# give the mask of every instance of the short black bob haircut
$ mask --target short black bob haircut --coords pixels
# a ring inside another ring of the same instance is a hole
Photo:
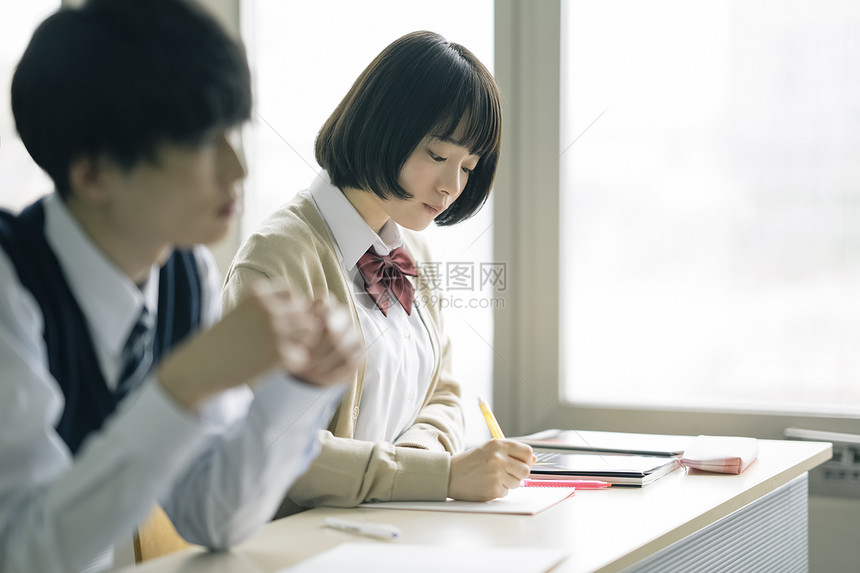
[[[71,192],[68,176],[70,164],[81,157],[107,156],[128,170],[142,160],[155,161],[158,146],[165,143],[198,146],[210,141],[216,130],[237,125],[251,117],[251,93],[249,68],[243,51],[205,11],[187,0],[91,0],[80,8],[64,8],[46,19],[35,32],[14,74],[11,95],[13,113],[21,139],[35,162],[49,174],[62,198]]]
[[[333,185],[372,191],[382,198],[410,199],[411,195],[398,184],[399,173],[410,155],[427,135],[451,139],[462,120],[466,123],[457,142],[481,157],[461,196],[435,220],[438,225],[452,225],[467,219],[479,210],[488,197],[494,178],[501,146],[501,98],[495,80],[482,63],[467,49],[432,32],[418,31],[403,36],[384,49],[362,73],[320,131],[315,144],[316,161],[329,173]]]

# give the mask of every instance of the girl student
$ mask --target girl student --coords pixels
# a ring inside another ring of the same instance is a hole
[[[260,279],[285,280],[295,290],[312,299],[332,298],[348,307],[353,323],[363,334],[366,354],[324,436],[319,456],[288,491],[278,516],[319,505],[352,506],[368,501],[459,499],[481,501],[503,496],[529,474],[533,454],[527,444],[497,439],[463,452],[464,417],[460,400],[460,386],[451,374],[451,345],[444,330],[440,307],[417,271],[431,260],[419,233],[431,224],[454,225],[477,213],[489,195],[501,147],[501,97],[492,75],[470,51],[432,32],[420,31],[404,35],[384,49],[362,73],[318,133],[314,155],[323,169],[307,188],[273,214],[242,245],[228,272],[221,300],[228,309],[238,303],[251,284]]]

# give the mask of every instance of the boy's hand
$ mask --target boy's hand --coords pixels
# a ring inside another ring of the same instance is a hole
[[[253,285],[248,295],[216,325],[185,343],[163,361],[158,370],[158,379],[166,391],[187,408],[194,409],[202,400],[223,390],[249,382],[274,369],[281,368],[312,384],[323,385],[344,380],[354,367],[360,354],[357,333],[353,331],[347,317],[339,319],[339,312],[293,297],[285,287],[262,282]]]
[[[319,321],[319,329],[308,333],[306,339],[300,342],[308,352],[306,361],[285,367],[294,377],[315,385],[327,385],[344,381],[353,374],[364,350],[360,335],[352,325],[347,311],[324,301],[315,301],[310,307],[310,311]]]
[[[487,501],[507,495],[508,490],[517,488],[522,480],[528,477],[534,459],[531,447],[516,441],[494,439],[477,448],[471,449],[451,457],[448,496],[455,499],[470,501]]]

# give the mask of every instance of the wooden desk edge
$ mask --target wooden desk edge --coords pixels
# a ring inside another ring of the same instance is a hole
[[[758,484],[669,532],[595,571],[595,573],[615,573],[629,567],[680,540],[741,508],[778,488],[830,459],[832,455],[832,445],[827,442],[827,447],[804,461]]]

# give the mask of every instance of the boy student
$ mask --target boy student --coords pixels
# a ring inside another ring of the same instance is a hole
[[[238,46],[200,9],[182,0],[92,0],[80,9],[62,9],[37,29],[17,68],[12,84],[12,105],[18,131],[31,156],[52,178],[57,191],[15,216],[2,211],[0,223],[0,572],[97,571],[111,566],[111,545],[129,534],[159,500],[185,539],[213,548],[225,548],[245,538],[273,515],[286,489],[313,458],[316,431],[327,423],[343,389],[334,383],[351,378],[360,353],[360,339],[343,311],[297,299],[275,284],[258,286],[219,323],[218,276],[211,255],[201,245],[224,236],[236,202],[235,184],[246,174],[226,131],[249,118],[251,101],[248,66]]]

